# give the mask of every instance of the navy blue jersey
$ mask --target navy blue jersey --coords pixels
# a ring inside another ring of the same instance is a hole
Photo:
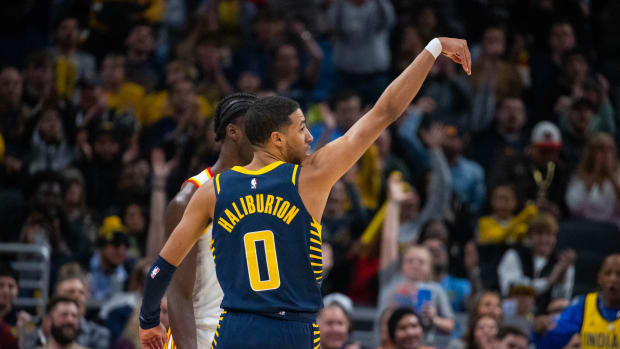
[[[253,312],[278,312],[283,311],[316,312],[323,306],[320,288],[322,273],[321,227],[306,210],[298,191],[299,166],[277,161],[260,170],[252,171],[237,166],[216,176],[214,180],[217,199],[214,212],[212,248],[218,280],[225,295],[220,306],[224,309]]]

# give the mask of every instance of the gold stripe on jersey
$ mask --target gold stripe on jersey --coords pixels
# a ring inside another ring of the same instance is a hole
[[[322,227],[314,218],[310,226],[309,249],[309,257],[311,260],[310,264],[314,274],[317,275],[315,278],[319,284],[322,278],[323,268],[322,262],[320,263],[312,260],[318,259],[322,261]]]
[[[220,181],[219,183],[220,174],[218,173],[215,177],[216,191],[218,195],[220,192]]]
[[[312,324],[314,329],[313,332],[313,343],[317,343],[315,347],[314,345],[314,349],[319,349],[320,347],[320,331],[318,328],[319,326],[315,323]]]
[[[295,165],[294,168],[292,175],[292,184],[295,185],[296,183],[296,175],[299,165]]]
[[[281,161],[276,161],[258,170],[249,170],[240,166],[235,166],[230,169],[232,170],[241,173],[249,175],[259,175],[267,173],[281,165],[285,163]]]

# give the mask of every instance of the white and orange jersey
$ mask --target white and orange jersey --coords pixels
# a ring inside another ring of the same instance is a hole
[[[196,275],[193,292],[193,296],[194,314],[196,323],[198,348],[210,348],[219,321],[219,317],[221,312],[220,306],[223,296],[223,292],[217,279],[214,260],[211,249],[212,229],[212,224],[209,225],[197,243],[197,254]],[[187,180],[199,188],[207,181],[213,177],[212,171],[208,168]],[[167,347],[171,349],[175,347],[171,334],[169,340],[171,345]],[[168,306],[175,306],[171,302]]]
[[[210,168],[206,168],[206,169],[195,175],[186,180],[185,183],[189,182],[193,184],[198,188],[200,188],[205,182],[214,177],[214,176]]]

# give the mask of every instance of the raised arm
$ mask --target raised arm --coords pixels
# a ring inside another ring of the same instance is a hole
[[[381,239],[380,254],[380,271],[386,270],[389,267],[399,258],[398,245],[398,231],[400,224],[401,203],[413,195],[404,189],[402,177],[398,172],[390,175],[388,182],[389,196],[383,226],[383,230]]]
[[[196,276],[197,254],[197,248],[195,245],[178,267],[172,280],[167,295],[170,304],[174,304],[174,306],[169,308],[170,325],[176,346],[185,349],[197,349],[197,339],[196,328],[193,305],[193,292]],[[194,184],[187,182],[183,186],[167,207],[165,217],[165,225],[166,239],[170,236],[175,228],[181,220],[184,212],[192,196],[197,189]],[[172,299],[175,303],[170,303]]]
[[[385,90],[373,108],[368,112],[349,129],[344,136],[328,144],[316,152],[303,163],[304,170],[300,172],[300,190],[303,198],[308,196],[303,194],[307,191],[312,192],[316,197],[316,192],[327,193],[335,183],[361,156],[375,141],[381,133],[385,129],[402,114],[418,92],[429,71],[440,52],[446,55],[454,61],[462,65],[464,70],[470,75],[471,65],[470,54],[465,40],[446,38],[440,38],[430,42],[426,49],[421,52],[415,59]],[[317,201],[316,206],[321,208],[321,203]],[[315,203],[307,203],[314,207]]]
[[[151,349],[162,349],[166,335],[164,327],[159,322],[159,305],[167,289],[175,270],[198,240],[213,214],[215,203],[215,195],[212,181],[208,181],[193,195],[181,220],[164,246],[159,256],[151,268],[145,282],[143,302],[140,314],[140,340],[144,348]]]

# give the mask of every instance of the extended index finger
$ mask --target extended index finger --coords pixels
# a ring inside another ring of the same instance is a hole
[[[465,58],[464,62],[466,65],[466,72],[469,74],[467,75],[471,75],[471,57],[469,49],[466,40],[464,40],[464,52]]]

